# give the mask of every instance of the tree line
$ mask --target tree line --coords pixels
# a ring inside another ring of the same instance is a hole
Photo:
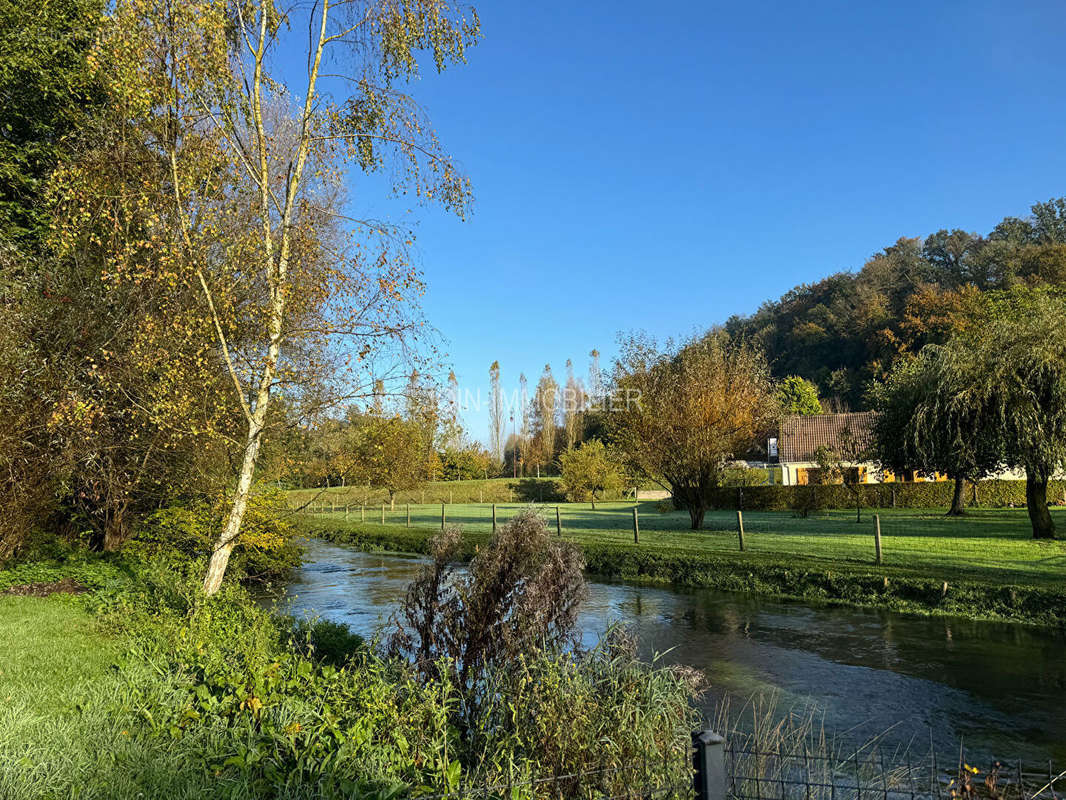
[[[927,343],[943,341],[950,332],[952,313],[970,303],[974,295],[1024,286],[1066,287],[1066,199],[1060,198],[1034,204],[1028,217],[1006,217],[985,236],[959,229],[943,229],[923,238],[903,237],[874,255],[857,271],[840,272],[813,283],[798,285],[777,300],[764,303],[753,315],[729,317],[724,327],[732,337],[751,342],[765,352],[775,379],[796,374],[814,382],[833,410],[859,410],[873,407],[869,389],[874,380],[884,380],[900,354],[915,354]]]

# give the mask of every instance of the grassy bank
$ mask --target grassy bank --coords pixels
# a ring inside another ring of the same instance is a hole
[[[204,560],[130,553],[113,556],[78,554],[0,569],[0,796],[6,799],[163,797],[174,800],[210,798],[400,798],[441,794],[466,798],[461,785],[530,785],[551,775],[585,773],[602,778],[604,766],[663,764],[663,780],[681,775],[693,717],[682,677],[669,670],[650,668],[621,651],[604,648],[580,657],[561,653],[534,653],[485,677],[508,703],[485,703],[480,716],[469,718],[468,691],[446,677],[424,680],[405,659],[384,656],[334,623],[297,623],[261,608],[232,575],[219,595],[207,600],[197,591]],[[598,732],[626,727],[634,735],[606,744]],[[620,771],[611,785],[620,792],[625,778]],[[532,799],[543,794],[526,790],[513,796]]]
[[[868,606],[910,612],[951,614],[1050,625],[1066,625],[1066,543],[1029,540],[1024,510],[981,511],[959,521],[932,509],[923,515],[891,513],[881,515],[883,564],[875,564],[872,518],[856,525],[852,511],[805,519],[773,513],[745,515],[745,551],[740,553],[735,514],[709,514],[704,531],[694,532],[681,529],[688,515],[656,512],[654,503],[640,504],[640,542],[633,543],[631,504],[559,506],[563,536],[583,548],[589,572],[606,577],[759,593],[763,595]],[[380,524],[380,509],[366,522],[342,513],[306,516],[301,523],[308,532],[364,549],[426,552],[431,535],[440,528],[440,508],[412,509],[412,527],[406,526],[406,507],[386,515],[386,524]],[[462,525],[467,556],[488,539],[491,531],[491,507],[447,506],[446,522]],[[519,506],[497,506],[497,521],[502,524]],[[550,525],[555,525],[555,506],[544,509]]]

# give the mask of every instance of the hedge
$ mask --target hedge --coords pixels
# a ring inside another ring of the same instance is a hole
[[[855,508],[857,492],[865,508],[915,508],[946,507],[950,505],[954,488],[953,481],[932,482],[865,484],[849,487],[841,484],[793,486],[722,487],[712,491],[711,506],[716,509],[764,511]],[[965,494],[967,506],[986,508],[1025,507],[1025,480],[996,480],[978,481],[975,493],[973,484],[967,483]],[[1066,480],[1050,481],[1048,489],[1049,503],[1058,504],[1066,502]]]

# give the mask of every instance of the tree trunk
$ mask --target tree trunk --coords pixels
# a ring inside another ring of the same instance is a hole
[[[965,479],[961,476],[954,476],[954,488],[952,500],[950,508],[948,512],[948,516],[961,516],[965,514],[964,505],[964,497]]]
[[[1055,539],[1055,526],[1048,507],[1047,498],[1048,476],[1045,470],[1026,468],[1026,496],[1027,508],[1032,527],[1034,539]]]
[[[117,552],[128,537],[129,532],[125,523],[125,506],[124,504],[108,516],[105,522],[100,549],[106,552]]]
[[[703,521],[705,514],[705,509],[701,503],[689,503],[688,508],[692,530],[701,530]]]
[[[206,595],[210,596],[217,593],[221,585],[231,553],[235,546],[250,494],[259,447],[262,428],[260,417],[265,417],[267,402],[257,407],[250,424],[242,464],[235,495],[226,523],[219,537],[216,541],[210,558],[203,588]]]

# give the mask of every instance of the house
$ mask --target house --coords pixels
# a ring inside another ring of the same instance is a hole
[[[817,453],[820,448],[827,448],[849,470],[848,481],[860,483],[882,483],[951,480],[946,474],[925,475],[909,471],[897,475],[881,467],[873,455],[873,428],[878,412],[869,411],[805,416],[797,415],[786,416],[780,423],[778,435],[768,440],[768,463],[764,465],[746,462],[746,466],[767,468],[770,484],[805,485],[818,482],[820,468]],[[1004,480],[1025,480],[1024,471],[1004,469],[989,477]]]
[[[770,439],[768,448],[771,462],[775,460],[780,467],[780,477],[782,485],[804,485],[817,482],[819,473],[818,452],[822,447],[832,452],[852,470],[848,482],[877,483],[893,480],[893,476],[884,474],[872,456],[873,424],[878,412],[853,412],[805,416],[797,415],[786,416],[781,422],[778,437]]]

